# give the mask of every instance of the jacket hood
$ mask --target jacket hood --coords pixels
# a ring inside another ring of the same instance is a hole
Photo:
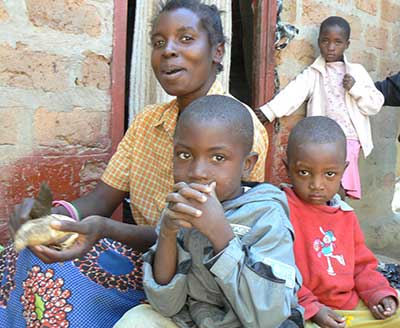
[[[278,188],[270,184],[266,183],[260,183],[247,191],[241,195],[233,199],[225,201],[222,204],[225,211],[241,207],[241,206],[250,204],[257,205],[257,203],[273,202],[277,202],[281,204],[284,209],[287,216],[289,216],[289,213],[287,199],[285,193]]]

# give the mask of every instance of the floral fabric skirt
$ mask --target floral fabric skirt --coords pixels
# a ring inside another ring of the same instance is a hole
[[[113,326],[123,315],[127,311],[136,305],[146,302],[142,284],[142,263],[141,254],[120,243],[107,239],[102,239],[81,259],[63,263],[45,264],[40,260],[27,248],[18,254],[14,251],[12,243],[0,253],[0,327],[14,328],[37,327],[58,328],[63,327],[82,328],[89,327],[108,328]]]

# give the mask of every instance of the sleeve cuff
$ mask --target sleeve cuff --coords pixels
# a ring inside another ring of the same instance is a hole
[[[389,288],[388,289],[384,289],[374,293],[370,299],[366,300],[364,300],[367,305],[372,304],[377,304],[384,298],[390,296],[394,297],[396,301],[397,307],[399,306],[399,296],[396,290]]]
[[[320,310],[323,306],[324,305],[318,302],[313,302],[309,304],[305,306],[306,305],[301,305],[303,306],[305,310],[304,315],[305,320],[308,320],[315,316]]]
[[[211,267],[210,270],[215,276],[222,280],[225,280],[235,268],[240,261],[244,255],[242,249],[242,245],[240,239],[236,237],[231,240],[226,248],[221,252],[206,262],[208,263],[214,261],[214,263]]]
[[[272,110],[270,108],[268,104],[264,104],[266,105],[259,107],[259,108],[262,112],[267,118],[269,121],[270,122],[274,121],[274,120],[276,117]]]

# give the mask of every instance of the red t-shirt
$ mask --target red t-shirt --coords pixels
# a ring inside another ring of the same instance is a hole
[[[393,296],[397,299],[397,293],[389,284],[385,277],[377,271],[377,261],[374,255],[367,247],[356,214],[350,209],[321,205],[312,205],[299,199],[290,187],[283,188],[288,198],[290,213],[290,218],[294,228],[295,234],[294,250],[296,263],[303,277],[303,285],[298,294],[299,302],[305,309],[305,320],[309,319],[317,313],[323,304],[334,309],[351,310],[355,308],[361,298],[367,305],[371,303],[376,304],[383,298],[387,296]]]

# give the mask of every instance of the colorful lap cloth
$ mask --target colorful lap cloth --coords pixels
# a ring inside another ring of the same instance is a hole
[[[360,145],[359,141],[350,139],[347,139],[347,153],[346,160],[349,163],[343,175],[342,180],[342,185],[345,191],[346,191],[346,195],[352,198],[357,199],[361,199],[361,187],[359,171],[358,162],[359,159]]]
[[[45,264],[41,261],[28,249],[23,250],[20,254],[16,253],[11,244],[0,253],[0,327],[15,328],[45,327],[50,328],[70,327],[74,328],[101,327],[107,328],[111,327],[131,308],[145,301],[145,296],[142,285],[142,263],[141,254],[119,243],[106,239],[99,241],[83,259],[54,264]]]
[[[389,318],[384,320],[379,320],[375,319],[366,305],[361,301],[354,310],[335,310],[338,314],[344,317],[346,321],[346,328],[400,328],[400,314],[399,309],[396,314]],[[306,321],[305,328],[316,328],[320,326],[310,321]]]

